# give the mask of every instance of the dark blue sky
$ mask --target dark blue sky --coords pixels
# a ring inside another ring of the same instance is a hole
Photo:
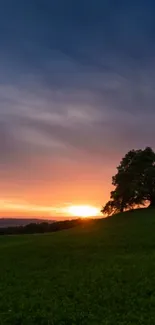
[[[129,149],[142,147],[149,145],[155,148],[155,21],[154,17],[155,11],[154,1],[122,1],[98,0],[88,1],[16,0],[2,0],[0,8],[0,161],[1,190],[5,198],[29,201],[37,203],[43,197],[44,203],[59,204],[63,206],[68,200],[75,202],[80,200],[100,204],[108,197],[111,178],[121,157]],[[43,188],[43,193],[48,187],[48,195],[36,192],[37,187]],[[85,191],[85,198],[80,198],[80,185]]]

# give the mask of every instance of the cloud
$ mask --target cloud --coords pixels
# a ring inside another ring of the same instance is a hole
[[[103,171],[110,173],[109,168],[113,170],[121,157],[129,149],[148,145],[155,146],[154,140],[155,96],[154,90],[155,78],[154,68],[155,46],[155,26],[153,13],[154,6],[151,1],[137,1],[135,6],[133,1],[121,2],[117,4],[117,9],[114,1],[83,2],[79,1],[76,4],[69,0],[65,4],[61,1],[53,2],[47,0],[43,2],[37,1],[17,1],[16,7],[12,6],[11,0],[6,0],[0,15],[0,33],[1,38],[0,53],[0,173],[5,182],[11,179],[17,184],[26,184],[29,174],[34,182],[38,179],[49,181],[53,180],[53,187],[65,179],[65,187],[67,182],[61,171],[64,164],[68,162],[65,173],[69,174],[69,170],[73,165],[72,177],[78,178],[75,166],[76,162],[81,170],[87,164],[94,168],[94,173],[98,179],[103,176]],[[88,175],[88,179],[92,172],[92,168]]]
[[[10,143],[14,151],[21,152],[21,157],[23,157],[23,151],[29,153],[40,148],[41,151],[58,154],[58,152],[65,155],[75,151],[92,154],[97,156],[101,159],[100,155],[104,156],[110,152],[115,146],[119,150],[124,148],[127,142],[132,144],[133,141],[138,144],[150,137],[150,132],[144,132],[144,126],[150,124],[154,115],[154,110],[155,96],[153,90],[154,74],[149,78],[150,67],[144,70],[131,71],[127,66],[122,74],[105,72],[99,73],[92,71],[83,71],[79,65],[77,77],[72,84],[75,69],[73,65],[73,73],[69,73],[67,86],[63,81],[63,88],[53,87],[53,84],[44,82],[44,77],[38,81],[35,75],[27,77],[25,83],[23,80],[15,85],[0,85],[0,102],[1,106],[0,115],[0,119],[4,125],[5,138],[10,139],[4,147],[2,142],[1,149],[5,156],[8,147],[8,152],[10,152]],[[63,80],[64,74],[60,72],[59,79]],[[64,58],[63,65],[65,66],[66,62]],[[149,111],[151,116],[147,115]]]

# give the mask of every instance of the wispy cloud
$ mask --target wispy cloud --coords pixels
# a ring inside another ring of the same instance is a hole
[[[45,0],[41,9],[37,0],[33,1],[28,0],[24,3],[20,1],[17,6],[12,6],[12,1],[8,0],[3,5],[0,15],[0,33],[1,39],[0,54],[0,162],[1,190],[4,196],[8,193],[9,197],[22,196],[27,199],[31,197],[32,201],[30,208],[35,209],[33,202],[48,198],[48,202],[55,196],[62,202],[70,196],[76,200],[76,196],[80,197],[80,190],[75,190],[77,186],[89,189],[88,197],[92,197],[102,203],[103,198],[101,182],[107,184],[121,157],[128,149],[150,145],[155,148],[155,131],[154,127],[155,111],[155,94],[154,90],[155,80],[154,68],[155,64],[155,38],[154,5],[152,1],[137,1],[135,5],[133,0],[122,2],[116,5],[109,1],[97,1],[72,3],[68,0],[64,4],[61,0],[57,2]],[[46,194],[40,193],[46,189]],[[8,5],[11,9],[8,13]]]
[[[8,211],[15,212],[21,212],[21,214],[26,212],[29,215],[31,215],[31,213],[39,213],[37,214],[45,213],[45,215],[53,216],[52,215],[58,216],[64,214],[65,214],[66,211],[65,208],[60,207],[46,206],[31,204],[26,202],[22,202],[10,201],[6,199],[1,199],[0,202],[0,210],[10,212]]]

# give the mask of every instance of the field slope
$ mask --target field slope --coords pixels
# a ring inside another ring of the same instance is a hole
[[[0,325],[41,325],[114,325],[118,324],[122,325],[155,324],[155,210],[144,209],[119,215],[103,220],[89,222],[84,221],[82,226],[62,232],[42,235],[0,236]]]

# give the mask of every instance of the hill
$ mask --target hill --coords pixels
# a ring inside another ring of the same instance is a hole
[[[52,223],[56,221],[55,220],[51,220],[38,218],[0,218],[0,228],[13,227],[24,226],[31,223],[35,223],[38,224],[44,222]]]
[[[22,225],[10,227],[1,227],[0,230],[0,235],[15,235],[32,234],[47,233],[60,231],[72,228],[77,226],[81,224],[83,221],[79,218],[80,219],[66,220],[62,221],[58,221],[52,222],[53,221],[48,222],[44,221],[45,222],[41,222],[41,220],[37,221],[39,222],[29,223],[25,225]]]
[[[124,325],[136,325],[140,324],[151,325],[155,323],[155,235],[155,209],[144,209],[125,213],[102,220],[83,221],[83,224],[73,229],[60,232],[42,235],[0,236],[0,324],[43,325],[113,325],[117,324]]]

